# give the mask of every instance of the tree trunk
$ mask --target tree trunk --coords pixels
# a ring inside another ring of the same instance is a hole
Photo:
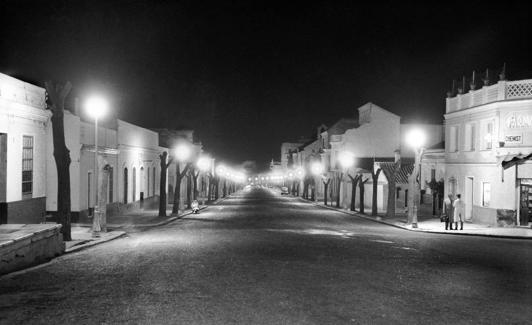
[[[166,151],[159,155],[160,159],[160,165],[161,169],[160,176],[160,183],[159,206],[159,213],[158,215],[162,217],[166,217],[167,197],[166,189],[167,175],[167,169],[171,162],[167,162],[167,158],[168,154]]]
[[[188,174],[187,172],[186,178],[187,182],[185,183],[187,184],[186,193],[187,205],[187,209],[191,209],[192,197],[192,190],[193,192],[192,185],[192,176],[190,172]]]
[[[351,180],[352,184],[351,203],[350,209],[351,211],[355,211],[356,205],[356,194],[358,182],[360,178],[358,174],[354,177],[353,177],[348,174],[348,176]]]
[[[372,191],[372,215],[375,216],[377,215],[377,198],[378,180],[379,176],[382,169],[379,168],[376,172],[372,172],[372,176],[373,186]]]
[[[53,154],[55,160],[58,180],[57,189],[57,216],[62,226],[61,230],[64,241],[71,241],[71,200],[70,177],[69,167],[71,162],[70,154],[65,142],[64,121],[64,102],[71,89],[71,85],[68,81],[64,86],[47,81],[45,85],[51,103],[48,108],[52,110],[52,115],[51,119],[52,123],[53,141],[54,150]]]
[[[331,180],[327,180],[327,182],[323,182],[324,184],[324,205],[328,206],[327,205],[327,194],[328,188],[330,181]]]
[[[187,172],[189,168],[189,164],[186,164],[185,168],[181,172],[180,169],[180,164],[177,160],[176,163],[176,181],[174,189],[174,200],[172,210],[172,215],[178,215],[179,213],[180,202],[181,190],[181,183],[182,179]]]
[[[359,209],[360,213],[364,214],[365,213],[364,200],[364,186],[367,181],[367,180],[362,181],[362,174],[359,181],[360,197],[360,207]]]
[[[341,186],[343,175],[341,172],[339,175],[337,187],[337,191],[336,196],[337,194],[336,201],[336,208],[339,208],[340,206],[340,196]]]
[[[198,182],[199,172],[197,172],[193,170],[192,172],[193,182],[193,200],[197,200],[198,198],[199,193],[198,186]]]

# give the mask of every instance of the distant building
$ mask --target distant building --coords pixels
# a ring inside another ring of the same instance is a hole
[[[47,146],[46,135],[51,113],[46,110],[45,97],[45,89],[22,81],[0,73],[0,223],[39,223],[44,221],[46,205],[46,158]]]

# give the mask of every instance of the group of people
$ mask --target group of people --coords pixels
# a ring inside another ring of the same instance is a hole
[[[447,198],[444,201],[442,212],[442,216],[445,222],[445,230],[453,230],[458,230],[458,223],[460,223],[460,230],[463,230],[463,225],[465,217],[465,203],[461,199],[461,195],[459,194],[456,195],[457,198],[453,201],[453,195],[449,194]],[[454,224],[454,229],[453,228],[453,222]]]

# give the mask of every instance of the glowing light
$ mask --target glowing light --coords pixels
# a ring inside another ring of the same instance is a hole
[[[342,167],[346,169],[352,167],[354,163],[354,156],[353,154],[349,152],[344,151],[339,153],[338,159]]]
[[[175,155],[177,159],[177,160],[182,162],[188,160],[191,155],[191,149],[189,145],[185,143],[179,143],[175,149]]]
[[[323,166],[320,162],[316,161],[311,164],[311,170],[314,175],[320,175],[323,171]]]
[[[205,172],[205,171],[209,170],[209,169],[211,165],[211,159],[208,157],[203,156],[199,158],[197,162],[197,166],[200,170]]]
[[[406,137],[406,142],[412,147],[416,149],[422,147],[425,143],[426,139],[426,135],[425,134],[422,130],[418,129],[413,129],[411,130],[410,130]]]
[[[86,102],[85,105],[86,110],[89,115],[94,118],[97,119],[101,117],[107,112],[108,108],[108,104],[106,100],[104,98],[95,96],[93,97],[89,97]]]

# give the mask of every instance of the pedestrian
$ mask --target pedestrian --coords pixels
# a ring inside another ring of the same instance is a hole
[[[454,212],[454,216],[453,220],[455,224],[455,230],[458,230],[458,222],[460,222],[460,230],[463,230],[463,224],[465,216],[465,204],[461,199],[461,195],[457,193],[457,198],[454,202],[453,204]]]
[[[443,204],[442,215],[444,219],[445,225],[445,230],[453,230],[453,226],[452,228],[454,215],[453,200],[453,195],[449,194],[447,198],[444,200]]]

